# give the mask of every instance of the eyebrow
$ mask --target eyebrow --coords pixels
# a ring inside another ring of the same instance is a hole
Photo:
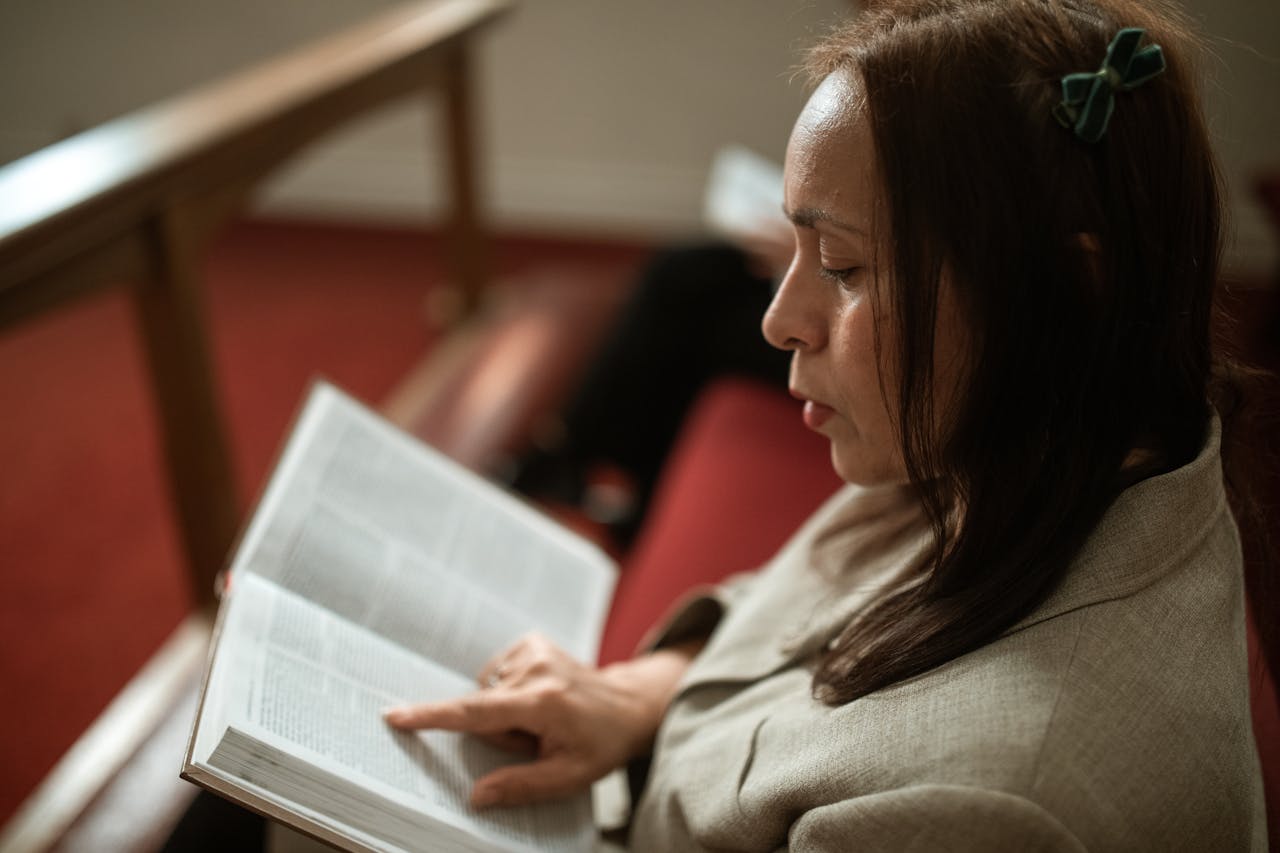
[[[856,233],[865,237],[866,233],[863,229],[838,219],[825,210],[813,208],[802,208],[789,212],[784,205],[782,211],[788,220],[798,227],[814,228],[818,222],[828,223],[842,230]]]

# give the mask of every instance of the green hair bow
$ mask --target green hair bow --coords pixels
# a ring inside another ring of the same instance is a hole
[[[1163,72],[1166,66],[1161,47],[1153,44],[1138,51],[1137,47],[1145,31],[1139,28],[1126,28],[1120,30],[1109,45],[1105,59],[1099,71],[1068,74],[1061,79],[1063,99],[1053,110],[1054,117],[1065,127],[1073,130],[1077,138],[1090,143],[1097,142],[1105,133],[1115,107],[1115,92],[1130,90]]]

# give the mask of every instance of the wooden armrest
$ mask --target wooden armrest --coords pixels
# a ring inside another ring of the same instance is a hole
[[[147,248],[135,229],[167,206],[203,199],[214,209],[187,215],[184,225],[205,231],[238,205],[253,183],[302,146],[359,112],[395,97],[423,89],[460,59],[460,42],[510,7],[510,0],[437,0],[407,4],[314,44],[218,82],[96,127],[0,168],[0,327],[99,283],[84,271],[97,267],[109,277],[140,274]],[[61,267],[74,262],[75,276],[55,276]]]

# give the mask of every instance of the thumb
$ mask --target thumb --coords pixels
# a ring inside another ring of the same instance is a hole
[[[471,806],[475,808],[524,805],[563,797],[586,790],[593,780],[578,761],[563,755],[558,755],[530,762],[505,766],[483,777],[475,784],[470,797]]]

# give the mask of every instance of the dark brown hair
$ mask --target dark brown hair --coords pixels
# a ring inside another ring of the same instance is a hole
[[[888,596],[846,629],[815,672],[815,695],[837,705],[936,667],[995,638],[1047,598],[1118,493],[1135,478],[1183,465],[1196,455],[1206,436],[1213,366],[1210,321],[1220,255],[1220,183],[1198,100],[1195,41],[1179,13],[1158,3],[1123,0],[908,0],[879,3],[828,38],[811,55],[816,78],[844,68],[860,80],[884,194],[891,300],[877,299],[895,330],[898,381],[895,417],[908,474],[920,495],[939,545],[922,583]],[[1052,118],[1063,74],[1096,70],[1121,27],[1141,27],[1164,50],[1168,71],[1118,99],[1110,125],[1100,142],[1084,143]],[[938,436],[933,411],[934,322],[943,270],[955,294],[971,346],[966,383]],[[1124,462],[1134,448],[1143,450],[1149,463],[1137,473]]]

